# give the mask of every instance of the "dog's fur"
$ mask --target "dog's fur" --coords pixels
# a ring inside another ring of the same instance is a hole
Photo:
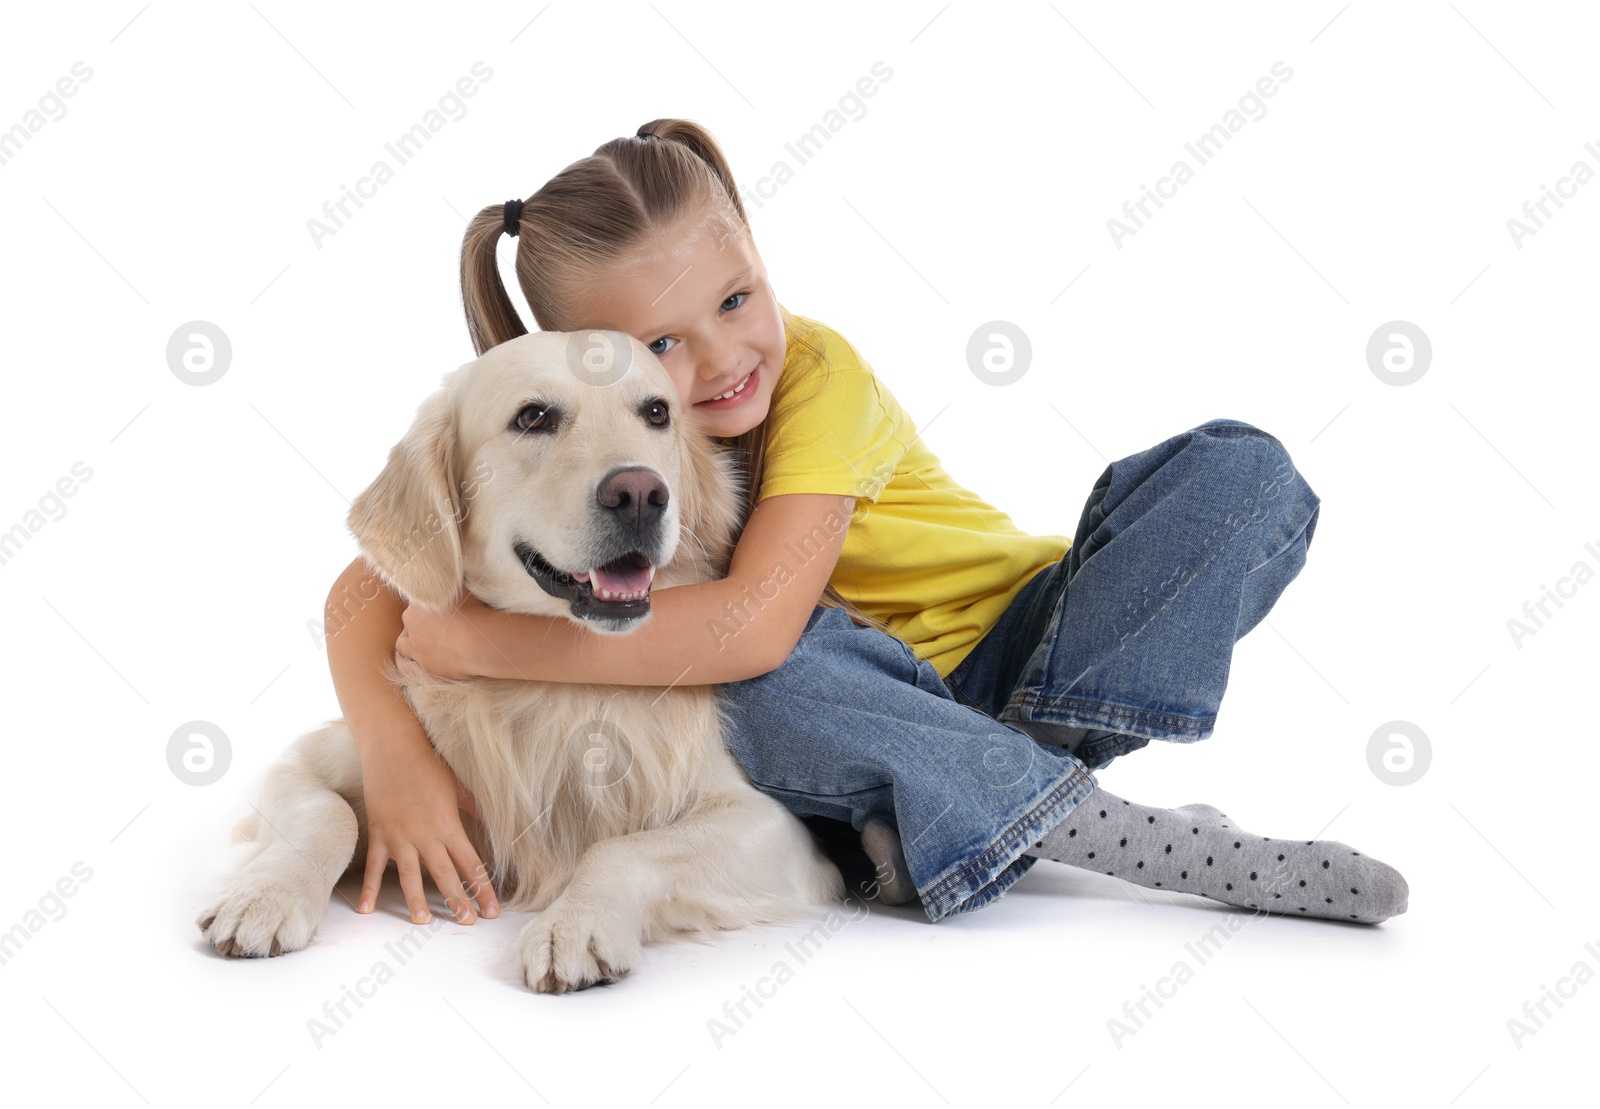
[[[433,677],[397,655],[388,676],[402,686],[435,747],[479,804],[481,823],[468,818],[469,835],[491,869],[505,909],[538,912],[518,941],[523,976],[531,988],[555,993],[616,979],[639,963],[642,945],[675,931],[709,931],[793,918],[843,895],[843,881],[796,818],[752,786],[725,746],[714,686],[681,682],[668,688]],[[568,360],[574,348],[565,333],[536,333],[508,341],[446,376],[374,482],[353,504],[347,519],[367,561],[413,605],[447,605],[463,586],[493,608],[572,619],[596,634],[626,634],[648,613],[648,601],[599,603],[569,576],[639,550],[655,569],[654,586],[671,587],[725,577],[743,501],[735,471],[682,407],[664,369],[644,345],[621,332],[604,332],[626,372],[611,384],[596,384]],[[342,719],[301,737],[271,770],[257,812],[238,824],[234,839],[254,841],[248,859],[197,923],[220,953],[261,957],[297,950],[309,942],[341,874],[365,858],[365,817],[358,750]],[[517,414],[541,409],[544,427],[519,429]]]

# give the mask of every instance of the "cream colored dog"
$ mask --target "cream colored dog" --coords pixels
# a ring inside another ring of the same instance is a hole
[[[519,937],[519,958],[529,987],[557,993],[615,980],[638,964],[642,946],[675,930],[709,931],[793,918],[844,895],[843,880],[794,815],[753,787],[725,746],[713,685],[683,683],[667,688],[497,680],[443,681],[398,655],[388,676],[402,686],[438,752],[477,801],[483,819],[467,828],[508,909],[538,912]],[[572,619],[598,634],[626,634],[648,617],[650,586],[671,587],[725,577],[742,497],[732,466],[683,410],[667,373],[643,344],[620,332],[535,333],[506,342],[453,372],[424,404],[377,479],[352,505],[347,521],[369,563],[412,604],[443,606],[464,586],[492,608]],[[328,905],[333,884],[366,851],[361,766],[353,737],[341,719],[301,737],[271,770],[256,813],[238,824],[234,839],[254,841],[248,859],[197,923],[223,955],[270,956],[306,947]]]

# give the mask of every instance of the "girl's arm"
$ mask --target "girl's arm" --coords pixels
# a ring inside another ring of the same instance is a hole
[[[458,610],[407,608],[404,613],[405,651],[431,672],[541,681],[661,686],[742,681],[774,670],[789,658],[835,568],[856,499],[833,494],[787,494],[766,498],[754,507],[733,554],[727,579],[652,592],[651,615],[637,630],[625,635],[599,635],[568,620],[492,610],[468,596]]]
[[[401,691],[379,671],[392,654],[402,626],[403,602],[359,556],[341,575],[329,592],[325,621],[330,669],[343,715],[360,753],[369,845],[359,912],[372,912],[389,858],[397,863],[401,886],[415,924],[430,920],[419,867],[425,864],[459,923],[473,923],[473,896],[486,918],[499,915],[498,900],[487,879],[487,871],[468,839],[458,809],[473,811],[475,802],[462,790],[449,766],[435,753],[420,722]],[[472,897],[462,888],[463,877],[472,884]]]

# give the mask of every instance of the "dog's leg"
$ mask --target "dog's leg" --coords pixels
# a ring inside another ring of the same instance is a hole
[[[559,993],[617,980],[638,964],[643,944],[674,930],[713,931],[791,918],[822,902],[841,900],[845,888],[837,869],[819,852],[803,825],[776,802],[748,788],[708,798],[698,809],[670,825],[598,842],[587,849],[563,894],[526,926],[518,942],[527,986],[538,991]]]
[[[201,931],[221,954],[233,956],[274,956],[306,947],[325,912],[332,889],[351,861],[358,841],[359,819],[348,798],[360,800],[359,755],[347,728],[341,721],[301,737],[269,773],[266,786],[255,813],[241,822],[238,830],[254,836],[254,853],[238,870],[221,895],[197,918]]]

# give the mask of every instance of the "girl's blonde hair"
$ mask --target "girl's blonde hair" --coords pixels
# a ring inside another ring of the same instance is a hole
[[[703,127],[686,119],[658,119],[642,125],[634,136],[618,137],[560,172],[522,203],[515,266],[519,284],[541,331],[581,330],[577,309],[617,265],[667,244],[665,234],[687,217],[702,216],[706,225],[727,235],[747,234],[747,218],[738,189],[718,144]],[[460,270],[463,303],[471,339],[477,354],[528,332],[501,281],[495,250],[504,229],[504,203],[483,208],[470,223],[463,241]],[[815,330],[780,306],[787,347],[783,377],[829,370]],[[732,449],[748,482],[744,525],[762,484],[771,419],[733,439],[716,438]],[[885,623],[861,611],[829,583],[818,601],[819,608],[843,607],[854,623],[892,634]]]

